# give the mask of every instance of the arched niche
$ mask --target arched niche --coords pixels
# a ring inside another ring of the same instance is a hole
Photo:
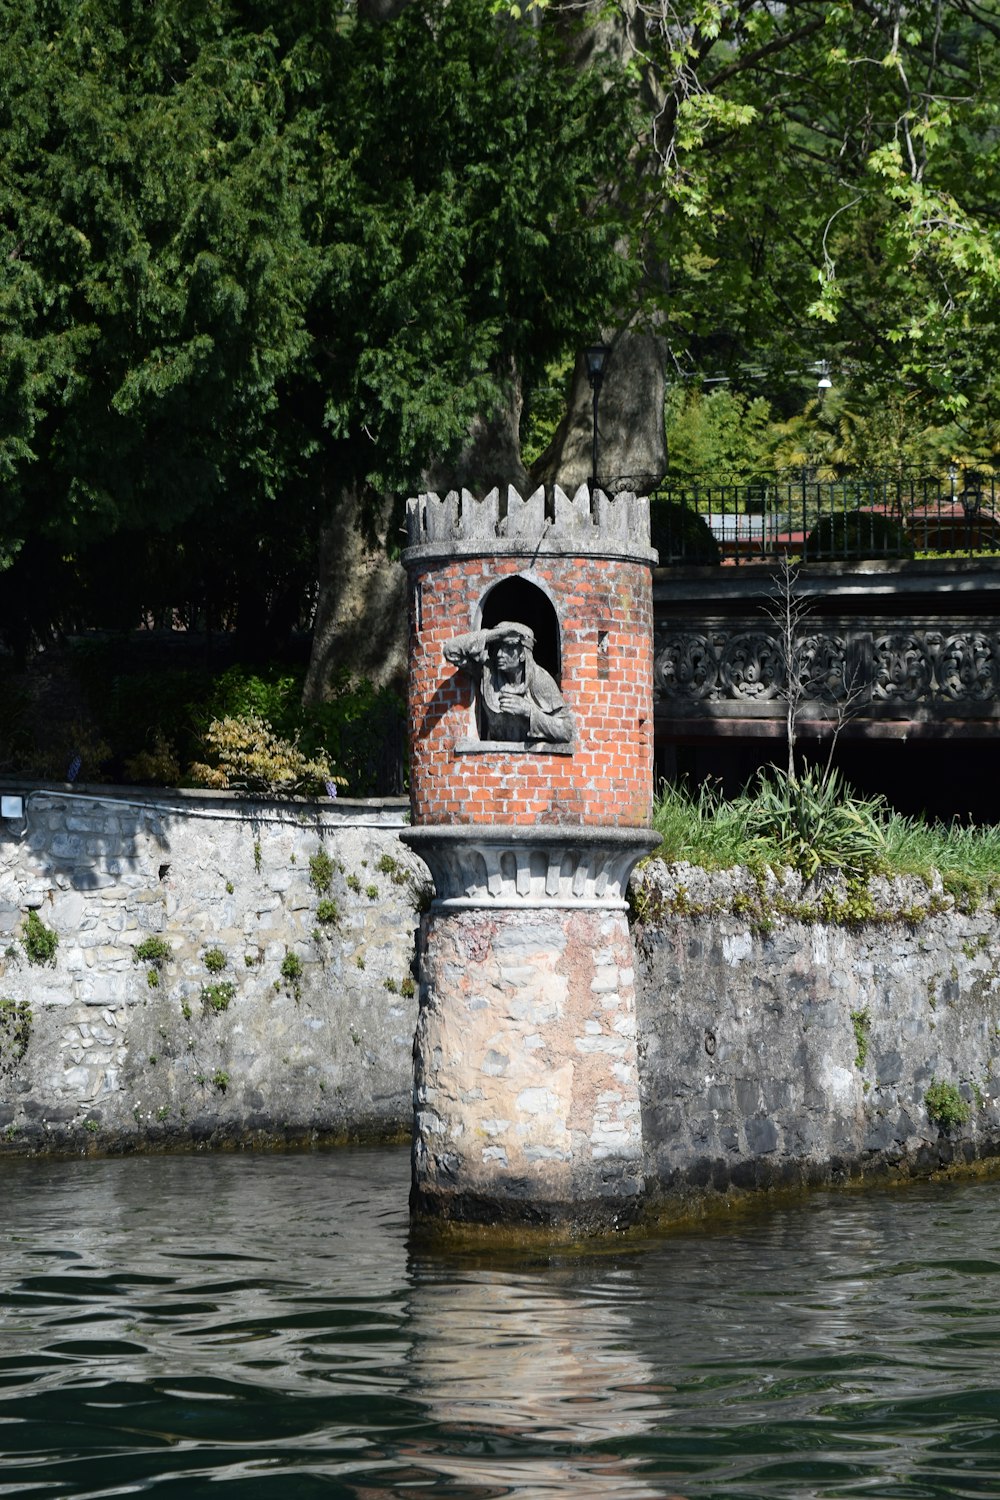
[[[534,658],[555,680],[561,687],[561,649],[559,621],[554,607],[545,592],[529,580],[521,576],[514,576],[498,582],[482,600],[480,628],[489,629],[505,621],[510,621],[526,625],[533,631],[535,639]]]

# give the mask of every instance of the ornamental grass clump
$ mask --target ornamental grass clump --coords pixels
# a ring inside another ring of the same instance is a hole
[[[192,785],[235,791],[247,795],[267,797],[316,796],[325,794],[328,783],[344,785],[344,779],[336,774],[326,756],[320,753],[310,760],[300,749],[297,742],[282,739],[263,718],[256,714],[249,713],[212,720],[203,738],[212,763],[193,763],[188,772]]]
[[[866,879],[884,860],[885,842],[881,824],[882,800],[878,798],[865,801],[857,799],[835,769],[824,772],[812,768],[793,778],[776,769],[761,774],[756,794],[748,808],[746,830],[761,856],[770,862],[787,865],[810,881],[824,868],[840,870],[849,878]]]

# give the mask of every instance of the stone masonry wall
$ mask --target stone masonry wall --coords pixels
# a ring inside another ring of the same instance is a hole
[[[424,866],[397,840],[403,809],[394,805],[255,806],[212,793],[117,796],[105,788],[66,791],[31,790],[25,822],[0,821],[0,1151],[118,1149],[186,1143],[407,1135],[411,1119],[411,1049],[418,1002],[409,992]],[[914,882],[877,889],[882,919],[852,928],[778,914],[768,932],[752,914],[760,894],[746,873],[713,874],[651,862],[638,871],[636,1010],[647,1185],[668,1207],[740,1189],[827,1182],[868,1174],[910,1175],[1000,1152],[1000,921],[989,902],[963,914],[945,892]],[[969,1120],[946,1130],[930,1118],[924,1096],[933,1081],[954,1085],[969,1107]],[[545,976],[523,975],[524,1017],[501,1020],[530,1056]],[[30,964],[21,941],[29,909],[60,938],[52,965]],[[329,855],[338,922],[321,924],[308,861],[321,850]],[[170,944],[163,966],[134,962],[134,948],[151,935]],[[235,986],[227,1008],[217,1011],[202,993],[213,982]],[[472,953],[466,978],[469,1004],[480,994]],[[224,953],[225,967],[213,974],[203,962],[212,947]],[[618,1041],[583,1027],[597,1049]],[[481,976],[504,955],[481,958]]]
[[[876,918],[852,926],[810,921],[795,913],[811,895],[792,880],[761,893],[747,871],[710,874],[692,867],[649,864],[635,876],[634,899],[647,916],[635,930],[638,959],[638,1021],[647,1171],[651,1190],[669,1206],[739,1190],[819,1184],[861,1177],[904,1177],[1000,1154],[1000,921],[993,902],[953,897],[920,881],[872,882]],[[935,1082],[955,1089],[969,1119],[946,1126],[931,1116],[925,1096]],[[845,894],[834,887],[828,894],[834,906]]]
[[[105,789],[11,788],[26,797],[25,819],[0,821],[0,1145],[9,1150],[93,1147],[117,1149],[205,1140],[408,1136],[411,1119],[411,1048],[415,1020],[414,935],[427,872],[395,837],[405,815],[399,803],[252,804],[221,793],[115,793]],[[59,940],[51,963],[31,963],[25,946],[30,912]],[[167,957],[137,960],[136,948],[153,938],[167,945]],[[329,889],[315,888],[325,872]]]
[[[647,826],[652,796],[652,610],[649,566],[615,558],[547,555],[537,558],[516,556],[462,557],[421,570],[414,565],[410,663],[411,777],[414,822],[432,824],[515,824]],[[476,626],[475,611],[486,590],[502,579],[519,576],[533,582],[552,598],[560,619],[562,654],[561,690],[576,722],[577,745],[572,755],[541,751],[511,751],[456,755],[454,745],[471,734],[474,688],[469,678],[445,661],[442,648],[447,640]]]

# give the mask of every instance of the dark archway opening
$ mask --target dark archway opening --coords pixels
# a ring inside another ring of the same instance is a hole
[[[535,637],[534,660],[561,685],[561,658],[559,622],[553,605],[541,589],[522,577],[512,577],[497,584],[486,597],[482,604],[481,628],[489,629],[506,620],[529,626]]]

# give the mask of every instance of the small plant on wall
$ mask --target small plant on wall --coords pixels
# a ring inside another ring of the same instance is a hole
[[[333,872],[333,864],[328,854],[322,849],[309,858],[309,882],[318,895],[324,895],[330,890]]]
[[[169,943],[160,936],[152,935],[133,947],[133,963],[144,962],[150,964],[147,973],[147,983],[150,988],[158,988],[162,965],[172,955]]]
[[[0,1072],[4,1072],[20,1063],[26,1053],[32,1030],[33,1016],[31,1008],[27,1001],[16,1001],[12,998],[0,999]]]
[[[54,961],[59,939],[55,931],[45,926],[33,908],[28,913],[23,927],[21,940],[29,961],[36,965],[52,964]]]
[[[208,1008],[216,1012],[226,1011],[234,997],[236,988],[234,983],[229,980],[202,985],[201,994],[203,1004]]]
[[[925,1095],[925,1102],[930,1120],[944,1130],[949,1130],[955,1126],[965,1124],[970,1116],[970,1106],[954,1084],[933,1079]]]

